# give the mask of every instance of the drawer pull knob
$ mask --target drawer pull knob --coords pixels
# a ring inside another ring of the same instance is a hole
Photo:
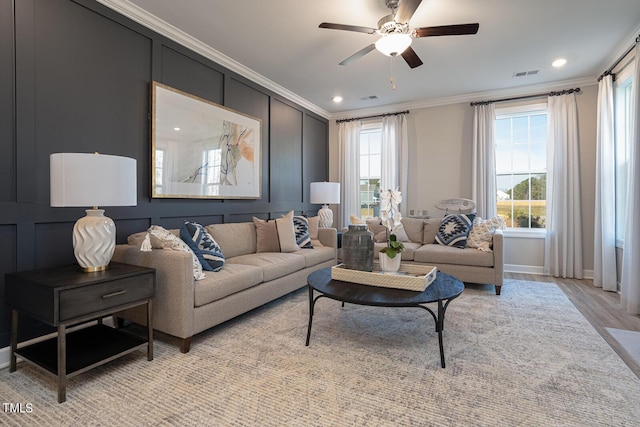
[[[113,297],[127,293],[126,292],[126,290],[122,290],[111,293],[103,295],[102,298],[105,299]]]

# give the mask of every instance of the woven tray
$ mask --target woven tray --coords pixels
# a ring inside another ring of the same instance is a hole
[[[374,262],[374,271],[370,272],[348,269],[344,268],[342,264],[332,267],[331,273],[332,279],[373,286],[408,290],[422,292],[435,280],[437,272],[437,268],[433,266],[427,266],[411,264],[401,264],[399,271],[396,273],[387,273],[380,271],[380,266],[378,262]]]

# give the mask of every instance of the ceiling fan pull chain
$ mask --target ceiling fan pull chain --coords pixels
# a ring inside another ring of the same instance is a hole
[[[391,70],[390,83],[392,87],[393,92],[394,91],[396,90],[396,86],[394,78],[394,69],[395,71],[394,62],[395,56],[392,56],[391,59]]]

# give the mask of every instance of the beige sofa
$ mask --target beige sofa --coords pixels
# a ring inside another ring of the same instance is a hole
[[[189,352],[192,336],[305,286],[307,276],[313,271],[335,265],[337,260],[337,234],[335,229],[318,229],[318,239],[313,241],[314,249],[301,249],[292,253],[269,252],[257,252],[256,226],[252,223],[211,224],[205,227],[221,248],[226,260],[224,268],[218,272],[205,272],[206,279],[195,281],[193,277],[192,254],[168,249],[153,249],[149,252],[140,251],[140,245],[145,233],[130,236],[129,243],[116,246],[113,261],[156,268],[156,293],[153,303],[154,329],[181,339],[180,349],[184,353]],[[131,309],[117,314],[118,316],[140,324],[146,323],[143,310]]]
[[[402,253],[402,262],[417,263],[422,263],[435,266],[444,273],[450,274],[464,282],[495,285],[495,293],[499,296],[503,282],[503,234],[501,229],[496,230],[493,235],[492,252],[486,252],[473,248],[466,248],[462,249],[433,243],[440,224],[440,218],[421,219],[411,218],[403,218],[402,223],[407,236],[411,242],[404,242],[405,249]],[[379,249],[385,246],[385,243],[375,243],[374,258],[379,258]]]

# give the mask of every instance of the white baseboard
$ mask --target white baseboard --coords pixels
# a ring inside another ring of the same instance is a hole
[[[517,273],[528,274],[543,275],[543,267],[535,266],[522,265],[510,264],[504,264],[504,271],[506,272]]]
[[[513,264],[504,264],[504,272],[518,273],[540,275],[544,275],[544,268],[540,266],[517,265]],[[593,279],[593,270],[583,270],[583,279]]]
[[[8,368],[10,364],[10,345],[1,349],[0,350],[0,369]],[[20,347],[26,346],[52,338],[56,336],[57,332],[52,333],[26,341],[19,344]],[[18,357],[18,362],[22,359]]]
[[[10,347],[5,347],[0,349],[0,369],[3,369],[9,367],[10,361]]]
[[[10,358],[11,352],[10,346],[8,346],[0,349],[0,369],[8,368],[10,365]],[[57,337],[57,331],[49,334],[31,339],[18,344],[19,347],[23,347],[52,338]],[[92,322],[85,323],[68,328],[67,331],[68,333],[94,325],[98,322],[94,321],[90,321]],[[113,318],[110,317],[103,319],[104,324],[111,326],[115,326],[112,319]],[[19,356],[17,359],[18,362],[22,360]]]

